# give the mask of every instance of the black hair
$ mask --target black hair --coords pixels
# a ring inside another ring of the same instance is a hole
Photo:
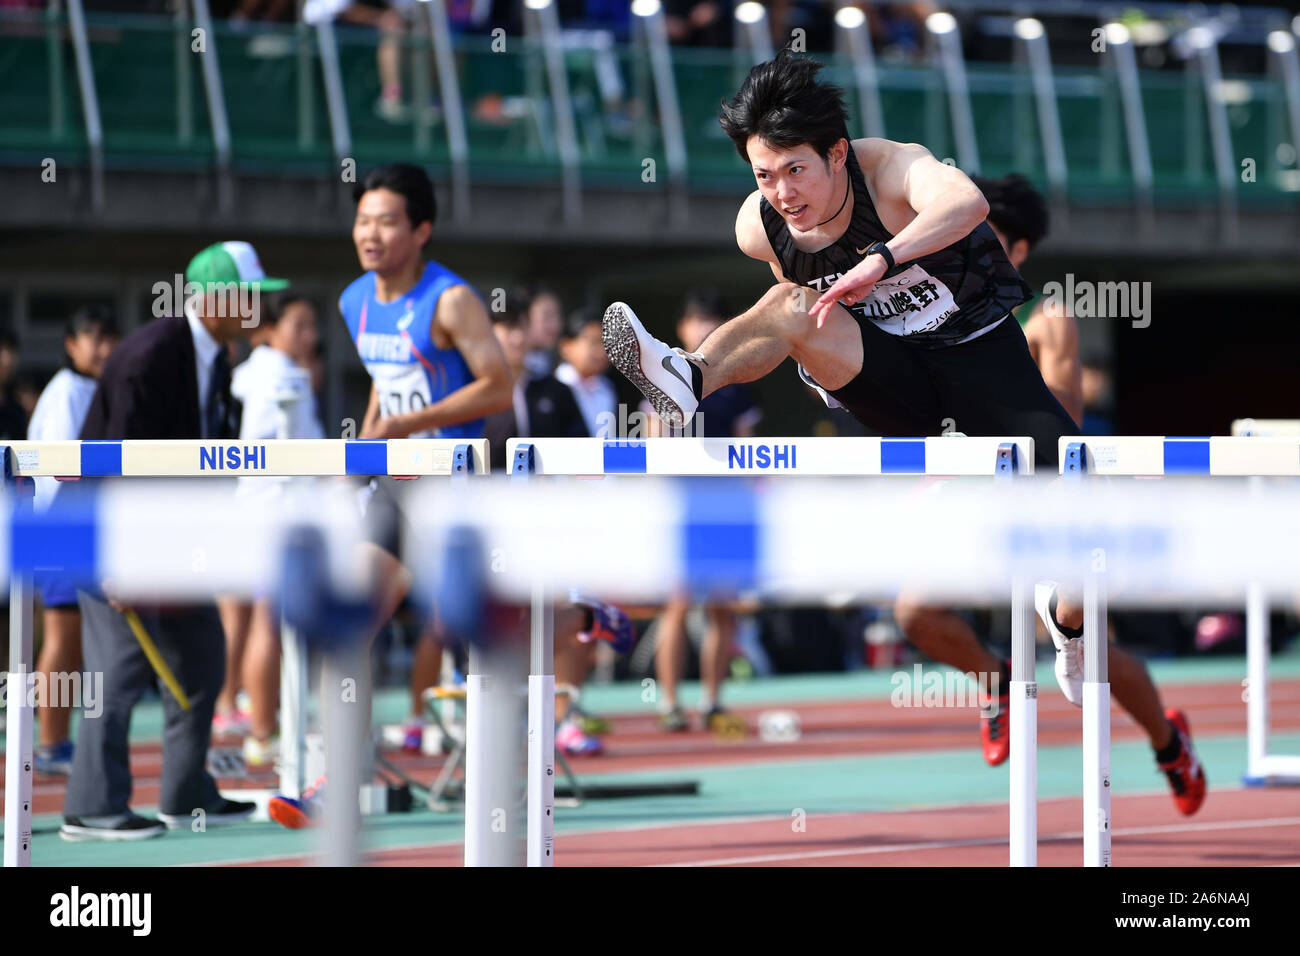
[[[512,325],[520,325],[524,322],[528,304],[528,300],[518,292],[507,292],[498,300],[494,291],[492,306],[488,310],[490,319],[493,325],[503,324]],[[501,306],[500,310],[495,307],[499,300]]]
[[[372,168],[353,188],[354,203],[358,203],[366,192],[379,189],[386,189],[404,197],[407,215],[413,230],[426,221],[434,223],[436,219],[436,201],[432,181],[424,169],[416,165],[407,163],[393,163]]]
[[[569,316],[564,325],[562,336],[565,340],[578,339],[591,324],[601,325],[603,313],[600,308],[592,306],[586,306],[575,310]]]
[[[847,138],[847,116],[844,91],[835,85],[817,82],[816,75],[824,66],[810,58],[795,56],[787,46],[771,60],[754,66],[734,96],[722,102],[719,119],[722,129],[733,142],[741,158],[748,162],[747,142],[755,134],[775,149],[788,150],[807,143],[824,159],[828,159],[830,150],[841,138]]]
[[[5,349],[9,349],[15,352],[19,350],[19,343],[14,333],[9,328],[0,328],[0,350]]]
[[[79,308],[71,315],[65,324],[64,337],[69,338],[88,333],[98,333],[105,336],[117,337],[121,334],[111,308],[99,305],[87,305]]]
[[[708,317],[715,317],[722,321],[726,321],[731,315],[726,303],[720,292],[715,287],[703,286],[690,290],[685,297],[681,313],[682,317],[694,315]]]
[[[974,183],[984,195],[989,205],[988,220],[1005,235],[1010,245],[1023,238],[1031,248],[1047,235],[1049,227],[1049,214],[1045,198],[1032,185],[1026,177],[1018,173],[1012,173],[1000,178],[971,177]]]
[[[262,323],[273,328],[285,314],[292,305],[299,303],[306,303],[314,312],[318,313],[314,300],[303,294],[291,291],[284,291],[273,295],[268,302],[268,307],[262,316]]]

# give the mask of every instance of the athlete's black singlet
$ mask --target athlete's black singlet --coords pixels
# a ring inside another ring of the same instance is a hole
[[[921,348],[938,348],[956,344],[997,323],[1033,293],[1006,257],[1003,248],[987,223],[982,223],[964,238],[938,251],[909,262],[899,262],[883,276],[864,300],[846,308],[860,320],[869,319],[879,328]],[[850,144],[846,161],[854,192],[852,218],[842,238],[813,254],[797,249],[783,217],[764,197],[760,202],[760,212],[767,235],[786,279],[822,292],[863,259],[870,244],[892,239],[876,212],[855,152]]]

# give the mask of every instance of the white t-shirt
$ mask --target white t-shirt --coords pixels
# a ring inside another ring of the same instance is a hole
[[[288,355],[263,344],[254,349],[246,360],[232,370],[231,393],[243,406],[239,440],[249,442],[275,438],[318,439],[326,437],[319,420],[309,371],[296,365]],[[238,492],[241,496],[277,491],[292,479],[246,476],[239,479]],[[287,417],[280,407],[281,401],[289,402]],[[279,434],[282,420],[287,427],[287,434]]]
[[[41,393],[28,425],[28,441],[57,441],[78,439],[98,384],[97,380],[64,367],[56,373]],[[34,507],[38,512],[47,509],[53,501],[61,484],[53,477],[37,477],[35,481]]]
[[[554,373],[555,378],[569,387],[574,395],[590,436],[596,437],[602,434],[602,429],[609,434],[616,434],[618,409],[616,392],[612,382],[604,374],[584,379],[571,364],[566,362],[558,366]]]
[[[309,371],[295,364],[287,354],[262,344],[254,349],[246,360],[232,371],[231,392],[243,405],[240,441],[253,441],[282,437],[298,439],[317,439],[325,437],[318,417]],[[279,401],[296,399],[288,416],[288,434],[281,436],[279,430],[282,414]]]

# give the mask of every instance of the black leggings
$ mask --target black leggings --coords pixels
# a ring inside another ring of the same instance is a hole
[[[949,429],[971,436],[1033,437],[1037,467],[1058,467],[1058,438],[1080,434],[1077,426],[1045,384],[1017,321],[1008,315],[996,328],[967,343],[928,350],[907,344],[901,337],[886,333],[869,320],[858,319],[863,343],[863,368],[845,387],[829,393],[864,425],[887,436],[936,436]]]

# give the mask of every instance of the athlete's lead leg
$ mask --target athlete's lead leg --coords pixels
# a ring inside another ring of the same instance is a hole
[[[860,371],[863,357],[861,336],[855,320],[842,307],[836,306],[821,330],[806,310],[814,293],[790,283],[777,283],[749,310],[724,324],[705,341],[694,357],[651,336],[628,305],[617,301],[605,311],[602,340],[612,363],[640,389],[667,425],[680,428],[694,413],[702,397],[729,384],[748,382],[763,377],[789,357],[794,356],[825,389],[836,389],[850,382]]]

